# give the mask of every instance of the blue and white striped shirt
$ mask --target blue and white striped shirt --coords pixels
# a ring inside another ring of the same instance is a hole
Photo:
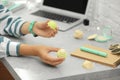
[[[4,35],[8,35],[19,38],[21,35],[22,37],[21,31],[20,31],[22,26],[25,22],[25,20],[24,20],[20,17],[13,16],[11,12],[1,4],[0,5],[0,36],[1,34],[0,39],[0,44],[1,50],[0,51],[4,51],[2,52],[6,53],[7,56],[18,56],[19,54],[18,50],[19,50],[20,43],[18,42],[13,42],[9,39],[3,36]]]

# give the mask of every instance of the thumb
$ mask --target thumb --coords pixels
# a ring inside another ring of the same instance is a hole
[[[51,20],[47,19],[49,20],[46,20],[46,24],[47,23]]]
[[[50,20],[46,20],[44,23],[44,29],[45,27],[49,28],[48,23]]]
[[[49,19],[45,21],[45,25],[46,23],[47,25],[50,20]]]

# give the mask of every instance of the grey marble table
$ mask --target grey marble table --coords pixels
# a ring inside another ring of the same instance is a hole
[[[95,41],[91,41],[87,40],[87,38],[90,34],[99,33],[99,30],[94,26],[88,26],[78,25],[78,26],[66,32],[58,32],[58,33],[55,37],[51,38],[35,37],[34,37],[30,34],[20,38],[21,39],[17,39],[10,37],[13,41],[18,41],[23,43],[32,44],[40,44],[57,47],[62,48],[63,48],[67,51],[68,55],[65,61],[61,64],[55,67],[50,66],[45,64],[37,57],[32,56],[28,57],[4,57],[13,68],[18,75],[19,75],[22,80],[104,80],[108,78],[120,76],[120,66],[116,67],[117,68],[112,68],[108,66],[102,65],[98,63],[94,63],[94,68],[90,70],[87,70],[85,69],[81,66],[84,61],[85,60],[75,57],[71,56],[70,54],[77,48],[84,45],[85,44],[89,44],[107,49],[112,43],[118,43],[120,39],[118,36],[119,36],[119,32],[118,27],[113,28],[114,32],[113,33],[113,39],[109,41],[104,43],[100,43]],[[20,12],[16,13],[17,15],[21,16],[27,20],[44,20],[39,18],[28,14],[22,14],[20,13],[25,11],[18,11]],[[84,35],[82,39],[75,39],[73,36],[74,32],[76,29],[80,29],[84,31]],[[50,53],[50,55],[55,56],[56,56],[55,53]],[[58,25],[60,24],[61,25],[59,22]]]
[[[58,32],[58,34],[53,38],[47,39],[49,38],[35,37],[34,37],[31,35],[30,34],[23,37],[19,39],[11,38],[12,40],[17,41],[24,43],[31,44],[42,44],[46,45],[51,46],[62,48],[63,48],[67,51],[68,55],[65,61],[61,64],[55,67],[52,67],[41,62],[41,60],[37,57],[6,57],[6,59],[9,63],[14,69],[21,78],[23,80],[49,80],[47,79],[54,80],[98,80],[99,77],[102,80],[102,79],[107,78],[114,76],[118,76],[120,74],[119,65],[117,68],[113,68],[96,63],[94,63],[94,68],[91,70],[87,70],[85,69],[81,66],[84,61],[85,60],[75,57],[71,56],[70,54],[77,48],[84,45],[85,44],[89,44],[100,47],[107,49],[111,43],[114,43],[118,41],[114,38],[118,37],[115,34],[113,39],[109,41],[104,43],[100,43],[95,41],[91,41],[87,40],[88,35],[90,34],[97,33],[92,27],[88,26],[87,27],[91,29],[88,30],[84,29],[82,29],[86,31],[84,31],[84,35],[82,39],[75,39],[73,36],[73,34],[76,29],[82,28],[84,28],[79,26],[69,31],[65,32]],[[53,56],[56,56],[55,53],[49,53]]]

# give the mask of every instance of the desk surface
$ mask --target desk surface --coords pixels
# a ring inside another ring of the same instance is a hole
[[[96,29],[96,27],[88,26],[78,25],[78,27],[76,27],[66,32],[58,32],[58,34],[53,38],[34,37],[31,35],[30,34],[20,38],[19,40],[14,38],[10,38],[15,41],[19,41],[23,43],[34,44],[42,44],[46,45],[51,46],[62,48],[64,48],[68,53],[68,55],[65,61],[61,64],[55,67],[52,67],[43,63],[38,57],[31,57],[33,56],[27,57],[7,57],[5,58],[13,68],[16,72],[21,78],[23,80],[55,80],[53,79],[58,80],[98,80],[99,76],[101,79],[103,78],[114,76],[116,76],[120,74],[120,66],[116,67],[118,68],[113,68],[96,63],[94,63],[94,68],[90,70],[87,70],[85,69],[81,66],[84,61],[83,59],[77,58],[70,55],[76,48],[80,48],[79,47],[84,45],[85,44],[89,44],[93,45],[107,49],[110,45],[110,44],[119,42],[120,38],[116,37],[120,34],[116,31],[113,35],[113,39],[109,41],[104,43],[100,43],[95,41],[91,41],[87,40],[88,35],[93,34],[98,32]],[[82,39],[76,39],[73,37],[74,31],[77,29],[81,29],[84,31],[84,35]],[[38,17],[36,17],[26,14],[19,14],[22,12],[20,12],[15,14],[22,16],[26,19],[26,20],[31,19],[29,20],[34,19],[38,20]],[[54,56],[56,55],[53,53],[49,53]],[[117,30],[116,28],[115,30]],[[102,73],[99,73],[100,72]],[[97,73],[99,74],[96,74]],[[102,78],[101,77],[102,75]]]

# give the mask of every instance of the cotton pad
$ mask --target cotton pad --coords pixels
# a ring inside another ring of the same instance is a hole
[[[105,37],[103,36],[98,36],[94,39],[98,42],[105,42],[109,40]]]

